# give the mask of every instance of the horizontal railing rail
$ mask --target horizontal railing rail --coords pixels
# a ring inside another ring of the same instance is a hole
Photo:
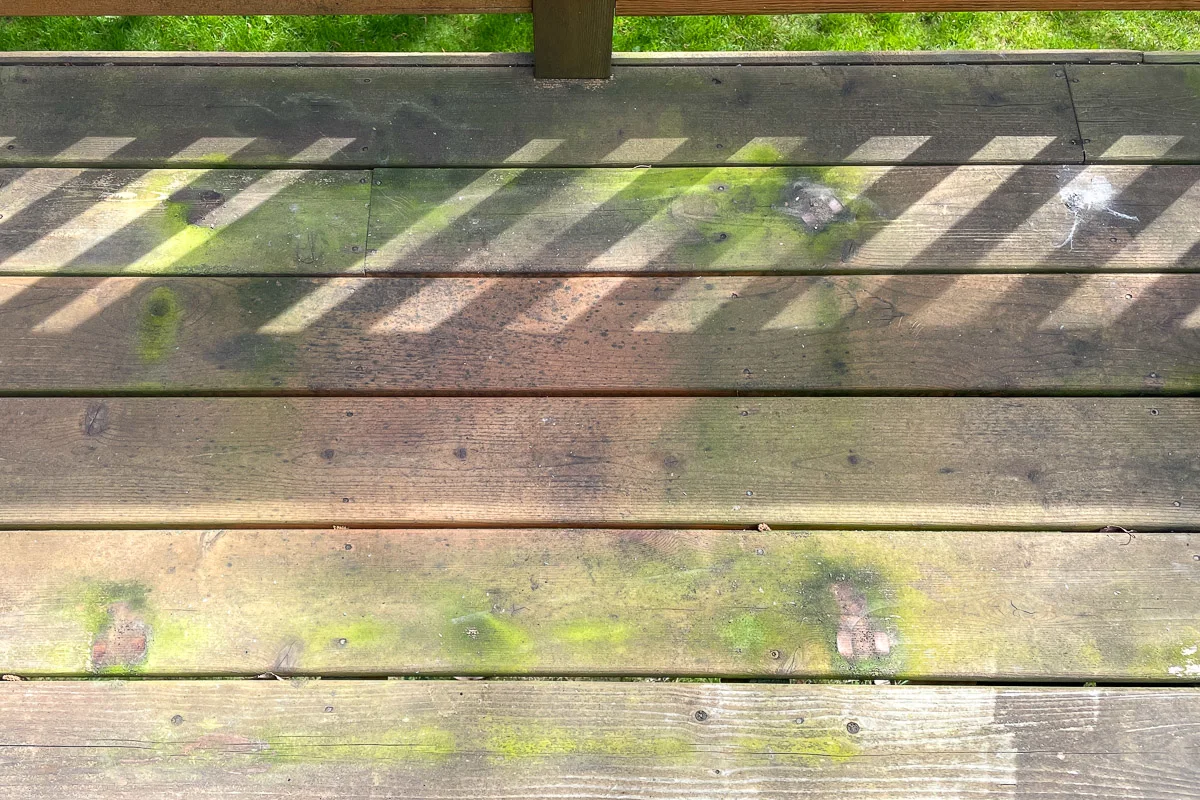
[[[67,15],[92,16],[269,15],[533,13],[534,21],[535,75],[540,78],[605,78],[611,73],[613,16],[653,16],[719,14],[745,15],[860,12],[994,11],[1017,10],[1200,10],[1200,0],[0,0],[0,16],[44,16]]]

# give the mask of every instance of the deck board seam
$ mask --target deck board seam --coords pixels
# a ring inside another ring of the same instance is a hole
[[[1062,72],[1063,78],[1066,84],[1066,88],[1072,111],[1072,115],[1074,119],[1077,137],[1077,144],[1080,150],[1081,156],[1080,164],[1087,165],[1090,163],[1087,156],[1086,143],[1082,133],[1082,125],[1080,119],[1079,112],[1072,87],[1073,77],[1070,70],[1070,65],[1064,64]]]

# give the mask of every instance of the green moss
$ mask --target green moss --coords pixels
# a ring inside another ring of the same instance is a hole
[[[122,612],[144,619],[148,610],[149,588],[138,582],[97,581],[80,583],[66,592],[67,598],[62,608],[63,616],[79,625],[85,635],[67,652],[56,654],[61,661],[71,665],[68,669],[84,671],[94,674],[115,675],[135,674],[145,670],[145,657],[138,659],[136,663],[94,666],[92,662],[92,650],[97,642],[106,638],[114,619],[114,611],[123,607]],[[147,635],[147,652],[151,640]],[[152,630],[147,623],[148,634]]]
[[[53,662],[67,672],[84,671],[108,675],[163,674],[177,673],[182,665],[195,664],[197,652],[202,652],[213,634],[211,628],[192,625],[186,611],[174,614],[155,607],[151,600],[151,589],[138,581],[85,581],[68,589],[61,611],[63,617],[79,625],[84,635],[56,651]],[[139,620],[146,632],[145,655],[132,664],[117,664],[99,668],[92,667],[91,652],[94,643],[107,637],[115,613]]]
[[[732,163],[745,164],[771,164],[783,161],[786,157],[778,148],[765,141],[757,140],[750,143],[740,149],[728,160]]]
[[[618,621],[603,619],[588,619],[586,620],[573,620],[556,626],[552,634],[554,639],[571,645],[600,646],[620,648],[629,640],[630,631],[627,625]]]
[[[386,648],[387,644],[395,639],[396,632],[394,628],[376,619],[369,618],[349,619],[318,624],[298,632],[299,638],[305,643],[304,652],[314,652],[326,649],[343,650],[353,658],[362,658],[366,653]]]
[[[696,752],[690,742],[679,736],[649,736],[639,732],[606,730],[570,729],[541,724],[537,725],[509,725],[493,727],[488,734],[486,748],[506,759],[524,759],[571,755],[581,755],[653,758],[676,762],[682,757],[687,757]]]
[[[759,616],[754,614],[743,614],[731,620],[721,628],[721,635],[727,647],[744,656],[755,659],[760,658],[766,648],[767,632],[763,619]]]
[[[742,168],[718,168],[707,173],[705,183],[714,203],[713,213],[689,221],[700,234],[699,241],[683,242],[678,249],[679,259],[714,268],[765,268],[785,263],[789,269],[826,267],[841,263],[866,236],[869,229],[879,221],[879,211],[861,195],[875,171],[866,167],[797,168]],[[810,192],[837,199],[843,210],[813,225],[801,218],[795,203],[797,185]]]
[[[148,587],[138,582],[103,582],[85,583],[69,593],[72,599],[68,602],[67,613],[78,621],[90,636],[94,638],[102,634],[107,628],[110,622],[110,607],[118,603],[124,603],[132,612],[145,612],[147,605]]]
[[[163,361],[176,347],[182,316],[182,309],[174,292],[165,285],[154,288],[143,301],[138,323],[138,352],[142,363],[153,364]]]
[[[839,734],[816,731],[806,731],[798,724],[795,730],[773,730],[738,738],[736,745],[750,761],[774,760],[781,756],[792,758],[817,766],[831,760],[840,761],[856,757],[862,753],[862,748],[846,733]]]
[[[1200,675],[1200,629],[1193,627],[1187,627],[1162,641],[1145,644],[1139,647],[1132,668],[1135,674],[1157,680],[1185,679],[1195,681]]]
[[[1171,394],[1200,394],[1200,373],[1194,372],[1186,372],[1180,373],[1168,372],[1163,377],[1163,392]]]
[[[536,663],[535,638],[511,616],[490,611],[467,611],[463,613],[454,613],[463,607],[459,604],[454,604],[442,629],[442,643],[458,658],[481,669],[487,667],[505,672],[521,672]]]

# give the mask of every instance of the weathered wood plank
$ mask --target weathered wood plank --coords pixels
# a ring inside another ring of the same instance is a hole
[[[154,171],[57,168],[0,169],[0,272],[9,273],[280,274],[357,272],[362,271],[370,193],[369,171],[297,170],[256,171],[167,169]],[[245,142],[201,142],[183,160],[224,159],[224,154]],[[94,139],[80,148],[91,153],[117,152],[130,142]]]
[[[44,682],[0,685],[0,797],[27,800],[83,796],[106,800],[154,797],[282,797],[343,798],[575,797],[656,800],[673,797],[844,798],[848,790],[900,800],[961,797],[1191,800],[1200,790],[1200,773],[1191,755],[1199,743],[1200,691],[1192,689],[800,686],[588,682],[314,681],[293,684],[275,681]]]
[[[607,79],[611,73],[615,0],[532,0],[534,34],[535,76],[542,79],[571,78]]]
[[[719,164],[759,136],[799,139],[789,163],[876,162],[951,163],[967,159],[997,137],[1047,137],[1048,144],[1032,160],[1050,163],[1078,162],[1083,158],[1065,79],[1054,65],[968,65],[964,66],[644,67],[616,69],[613,79],[601,83],[533,81],[525,68],[376,68],[98,67],[0,66],[0,139],[12,139],[0,149],[0,164],[57,163],[70,151],[70,162],[144,167],[161,166],[204,139],[247,139],[226,165],[272,166],[285,163],[384,166],[533,164],[560,165]],[[98,137],[128,137],[134,140],[116,153],[90,151],[81,144]]]
[[[1200,266],[1199,233],[1190,223],[1200,212],[1200,167],[998,165],[796,168],[740,166],[789,160],[795,140],[764,137],[727,156],[732,165],[708,169],[612,169],[376,170],[367,267],[370,272],[409,273],[549,272],[572,273],[874,271],[1096,271],[1194,269]],[[986,162],[1034,158],[1049,139],[990,140],[973,157]]]
[[[56,168],[0,169],[0,272],[279,274],[358,272],[367,246],[370,271],[391,273],[517,272],[570,273],[873,271],[1170,270],[1200,266],[1196,232],[1187,224],[1200,206],[1200,167],[981,165],[953,167],[742,167],[742,163],[787,160],[789,141],[761,140],[729,156],[733,165],[715,168],[631,169],[413,169],[376,171],[373,188],[366,171],[123,170]],[[992,142],[978,154],[984,159],[1033,156],[1045,141]],[[202,143],[184,155],[185,159],[219,158],[245,144],[240,141]],[[93,139],[80,148],[118,153],[128,142]],[[367,205],[374,200],[367,237]]]
[[[1063,50],[942,50],[920,51],[736,51],[614,52],[614,63],[622,65],[645,64],[720,64],[737,65],[870,64],[885,65],[908,64],[1033,63],[1142,63],[1143,55],[1141,51],[1112,49]],[[0,64],[7,55],[15,59],[19,54],[0,54]],[[119,58],[132,53],[117,52],[112,54]],[[79,58],[89,58],[91,53],[78,53]],[[146,53],[148,59],[154,53]],[[215,58],[222,54],[210,54]]]
[[[1200,51],[1153,51],[1144,54],[1144,62],[1149,63],[1172,64],[1200,64]]]
[[[1200,399],[811,398],[724,399],[320,398],[276,399],[69,398],[0,400],[0,524],[8,527],[293,525],[582,524],[659,527],[724,525],[1032,528],[1083,529],[1114,525],[1146,530],[1187,528],[1200,522]]]
[[[261,52],[194,51],[0,51],[0,65],[68,65],[341,66],[528,66],[533,64],[531,53],[436,52]],[[855,52],[849,51],[613,52],[613,63],[620,65],[672,66],[677,65],[858,65],[1004,63],[1008,64],[1067,63],[1141,63],[1144,54],[1138,50],[964,50]],[[1158,60],[1200,59],[1195,53],[1158,52],[1146,55]]]
[[[140,16],[163,15],[272,15],[408,14],[529,13],[531,0],[204,0],[198,4],[195,0],[6,0],[5,15],[20,16],[72,15],[89,16]]]
[[[0,591],[0,672],[22,675],[224,675],[541,674],[903,677],[924,679],[1194,681],[1199,673],[1200,541],[1190,534],[1074,533],[615,531],[592,530],[280,531],[202,531],[8,532],[0,536],[10,567]]]
[[[1200,65],[1176,64],[1147,64],[1138,66],[1070,65],[1066,68],[1071,78],[1074,101],[1089,162],[1123,161],[1128,162],[1194,162],[1200,158]]]
[[[331,67],[498,66],[533,66],[532,53],[501,52],[333,52],[283,51],[271,52],[191,51],[10,51],[0,52],[0,65],[153,66],[234,66],[251,67],[314,66]],[[1064,55],[1051,63],[1065,63],[1073,59],[1072,53],[1092,64],[1086,53],[1112,53],[1114,61],[1140,60],[1140,54],[1133,51],[1029,51],[1050,53],[1060,52]],[[1029,63],[1046,63],[1050,58],[1037,58]],[[990,61],[1011,62],[997,57]],[[942,63],[931,59],[928,63]]]
[[[231,279],[193,278],[0,278],[0,393],[310,392],[371,393],[778,392],[1030,392],[1075,394],[1200,393],[1200,276],[1188,274],[1034,275],[1013,274],[832,277],[686,277]]]

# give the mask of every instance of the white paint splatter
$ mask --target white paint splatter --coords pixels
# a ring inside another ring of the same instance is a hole
[[[1184,656],[1190,656],[1196,654],[1198,650],[1198,646],[1182,647],[1181,651]]]
[[[1069,246],[1073,250],[1073,241],[1084,214],[1092,212],[1106,213],[1123,220],[1140,221],[1138,217],[1122,213],[1113,209],[1111,204],[1116,192],[1107,177],[1093,174],[1085,177],[1081,174],[1077,179],[1069,183],[1060,190],[1059,197],[1073,218],[1072,226],[1066,237],[1057,247]]]

